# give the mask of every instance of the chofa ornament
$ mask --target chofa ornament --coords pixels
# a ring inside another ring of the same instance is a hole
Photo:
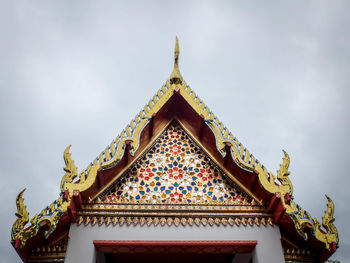
[[[72,159],[69,150],[71,146],[69,145],[64,152],[64,158],[65,164],[64,171],[66,172],[61,181],[60,192],[59,198],[42,210],[40,214],[35,214],[30,221],[31,225],[25,229],[25,225],[29,222],[29,214],[24,203],[23,193],[25,189],[19,193],[16,200],[17,210],[18,210],[16,214],[17,218],[11,230],[11,238],[16,248],[23,248],[28,240],[37,234],[41,227],[46,226],[45,235],[47,237],[54,231],[59,220],[64,213],[66,213],[71,201],[74,190],[82,191],[88,189],[95,180],[97,173],[98,165],[93,165],[89,166],[88,170],[83,170],[79,175],[79,181],[75,183],[73,181],[77,176],[77,169]]]
[[[333,244],[337,246],[339,241],[338,232],[333,223],[335,219],[333,218],[334,210],[334,202],[326,195],[328,202],[324,217],[322,219],[322,225],[324,230],[321,229],[321,225],[317,219],[312,217],[298,205],[297,206],[293,200],[293,187],[288,175],[291,173],[288,171],[290,160],[289,155],[284,151],[284,156],[283,161],[277,173],[277,178],[282,185],[276,185],[274,175],[261,168],[261,166],[256,167],[258,172],[260,181],[266,190],[273,194],[280,193],[283,204],[286,209],[286,213],[294,222],[296,228],[301,235],[306,239],[308,238],[306,230],[307,228],[312,229],[312,233],[316,239],[324,243],[327,249],[330,250],[334,249],[331,245]]]
[[[26,224],[28,223],[29,219],[29,214],[26,209],[26,205],[25,207],[24,202],[23,194],[26,189],[23,189],[18,195],[16,199],[17,212],[14,214],[18,217],[17,218],[12,227],[11,232],[11,236],[12,240],[15,240],[16,238],[16,233],[23,229]]]

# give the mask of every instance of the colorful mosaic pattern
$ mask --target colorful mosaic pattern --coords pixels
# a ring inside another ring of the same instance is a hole
[[[106,201],[120,203],[154,203],[211,204],[221,204],[225,203],[236,204],[242,204],[245,200],[251,202],[251,198],[245,194],[233,183],[228,181],[223,173],[216,167],[212,163],[209,159],[177,123],[173,123],[160,137],[149,151],[136,164],[132,169],[122,176],[108,192]]]

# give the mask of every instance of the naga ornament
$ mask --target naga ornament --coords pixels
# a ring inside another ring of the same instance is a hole
[[[292,183],[289,177],[290,172],[288,171],[290,162],[290,158],[286,151],[283,150],[284,156],[280,168],[277,172],[277,178],[281,185],[278,185],[275,181],[276,177],[272,173],[267,171],[265,167],[263,167],[260,163],[254,167],[258,173],[259,180],[263,187],[269,192],[273,194],[280,193],[283,198],[282,199],[283,204],[286,208],[288,214],[291,209],[295,209],[295,205],[292,201],[289,206],[285,200],[287,195],[292,196],[293,192],[293,188]]]
[[[289,187],[289,191],[288,192],[291,197],[293,194],[293,186],[290,179],[289,178],[290,172],[288,171],[290,162],[290,158],[286,151],[284,150],[283,149],[284,156],[282,164],[281,163],[280,168],[277,172],[277,178],[280,182],[283,185]]]
[[[71,183],[77,175],[77,168],[74,163],[74,162],[71,158],[71,153],[69,152],[71,145],[69,145],[65,150],[63,155],[65,163],[66,167],[65,165],[64,171],[66,172],[61,181],[61,191],[62,193],[66,190],[64,189],[65,183]]]
[[[260,165],[255,166],[256,171],[257,170],[260,182],[266,190],[273,194],[280,193],[282,198],[281,198],[283,205],[286,209],[286,213],[294,222],[296,229],[306,240],[308,237],[305,230],[307,226],[312,229],[312,233],[319,241],[323,242],[328,250],[335,249],[330,245],[334,244],[337,245],[339,241],[338,233],[336,228],[333,223],[335,219],[333,218],[334,209],[334,202],[326,195],[328,202],[327,209],[322,221],[322,226],[327,231],[322,231],[320,222],[316,218],[312,219],[310,215],[299,206],[297,206],[293,200],[289,198],[293,195],[293,187],[289,176],[290,172],[288,171],[290,162],[289,155],[283,150],[284,156],[280,169],[277,172],[277,178],[281,185],[277,185],[275,181],[276,177]]]
[[[29,214],[26,209],[26,205],[25,207],[24,202],[23,194],[26,189],[23,189],[18,195],[16,199],[17,212],[14,214],[18,217],[12,227],[11,234],[12,241],[13,240],[15,240],[16,233],[24,228],[24,226],[28,223],[29,219]]]
[[[96,179],[97,171],[99,165],[96,164],[91,166],[87,170],[83,170],[79,176],[81,180],[75,183],[73,181],[78,175],[76,167],[69,151],[71,146],[69,145],[65,150],[63,155],[66,166],[64,168],[65,173],[61,181],[60,190],[61,190],[59,198],[51,203],[50,205],[43,209],[40,213],[33,216],[30,221],[31,225],[25,229],[24,226],[29,222],[29,215],[23,203],[23,198],[22,196],[25,189],[18,194],[16,201],[18,211],[16,214],[17,218],[12,228],[11,237],[13,242],[19,239],[19,243],[15,242],[15,246],[24,247],[28,239],[34,237],[39,231],[41,226],[45,225],[48,226],[45,232],[45,237],[48,238],[50,234],[54,231],[59,220],[67,211],[71,201],[74,190],[84,191],[89,188]]]

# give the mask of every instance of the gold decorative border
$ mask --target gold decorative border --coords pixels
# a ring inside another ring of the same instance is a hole
[[[149,225],[172,225],[179,226],[180,224],[184,225],[208,225],[212,226],[215,225],[241,225],[245,226],[249,225],[253,226],[254,224],[258,226],[263,225],[274,225],[271,214],[267,212],[265,207],[260,205],[198,205],[164,204],[118,204],[99,202],[101,203],[87,203],[83,204],[82,208],[77,214],[77,225],[85,224],[98,225],[106,224],[107,226],[111,224],[128,225],[132,224]]]
[[[93,203],[83,204],[82,209],[85,212],[98,210],[99,211],[113,211],[111,212],[126,211],[141,212],[145,211],[164,212],[162,211],[175,212],[193,212],[191,213],[199,212],[228,212],[233,213],[237,212],[258,213],[267,213],[266,207],[259,205],[255,205],[253,201],[251,204],[233,205],[223,205],[205,204],[189,205],[185,204],[161,203],[148,204],[126,203],[119,203],[97,202]]]
[[[201,143],[201,142],[196,139],[192,134],[179,119],[175,118],[170,120],[166,124],[164,129],[158,132],[158,133],[150,143],[141,151],[136,153],[135,156],[136,158],[129,164],[120,172],[119,171],[119,176],[114,178],[114,180],[109,183],[102,188],[98,193],[94,195],[91,199],[92,200],[98,199],[105,191],[107,191],[110,186],[121,176],[135,164],[138,160],[140,158],[152,148],[154,144],[161,135],[173,122],[177,122],[186,133],[190,137],[192,141],[196,143],[201,150],[212,160],[216,167],[220,170],[235,184],[256,202],[260,204],[264,203],[262,199],[259,198],[247,188],[239,181],[233,176],[231,176],[231,173],[224,167],[217,162],[215,157],[210,154]]]
[[[97,224],[100,226],[104,224],[108,226],[110,225],[114,226],[118,224],[121,226],[125,225],[128,226],[132,225],[149,226],[153,224],[155,226],[175,225],[177,228],[180,224],[183,226],[189,225],[190,226],[201,226],[199,225],[208,226],[220,225],[227,226],[241,226],[251,226],[255,225],[259,227],[262,225],[267,227],[267,225],[274,226],[273,219],[270,217],[264,216],[248,217],[250,216],[238,217],[240,216],[232,217],[206,216],[180,216],[148,216],[129,216],[117,215],[113,216],[95,215],[79,215],[76,224],[79,226],[84,223],[85,227],[90,224],[93,226]]]

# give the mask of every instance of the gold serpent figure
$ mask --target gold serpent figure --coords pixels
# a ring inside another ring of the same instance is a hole
[[[26,209],[26,205],[25,207],[24,202],[23,194],[26,189],[23,189],[18,195],[16,199],[17,212],[14,214],[18,217],[17,218],[11,229],[11,234],[12,240],[15,240],[16,234],[18,231],[22,230],[29,220],[29,214]]]

